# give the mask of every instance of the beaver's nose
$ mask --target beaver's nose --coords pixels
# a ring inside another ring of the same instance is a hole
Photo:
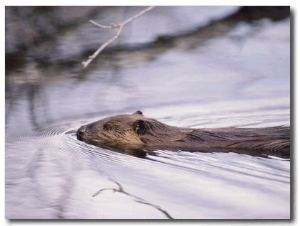
[[[86,130],[86,126],[81,126],[77,131],[76,133],[77,137],[77,139],[82,141],[84,138],[84,137]]]

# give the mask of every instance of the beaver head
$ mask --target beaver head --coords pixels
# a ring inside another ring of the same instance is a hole
[[[136,150],[142,150],[147,149],[149,152],[149,147],[154,145],[158,145],[164,143],[170,136],[170,131],[172,134],[176,130],[176,127],[169,126],[154,119],[144,117],[142,111],[136,111],[135,113],[126,115],[118,115],[102,119],[93,123],[85,125],[79,128],[77,132],[77,139],[84,142],[98,146],[110,149],[118,150],[124,152]]]

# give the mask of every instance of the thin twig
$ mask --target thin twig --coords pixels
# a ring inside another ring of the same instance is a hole
[[[121,185],[117,182],[112,180],[113,182],[117,184],[118,188],[105,188],[101,189],[92,196],[92,197],[96,197],[97,196],[102,192],[108,190],[110,190],[114,192],[118,192],[128,196],[134,198],[136,202],[153,207],[164,214],[168,219],[173,219],[169,213],[161,208],[160,206],[152,204],[141,198],[137,196],[131,194],[125,191]]]
[[[82,62],[83,66],[83,68],[86,68],[99,54],[103,49],[119,37],[125,25],[126,25],[135,19],[139,17],[149,11],[156,7],[155,6],[151,6],[146,8],[134,16],[128,19],[121,23],[117,24],[113,24],[113,23],[109,26],[99,24],[92,20],[89,21],[96,26],[101,28],[104,29],[111,29],[118,28],[118,30],[116,34],[106,42],[99,47],[94,53],[94,54],[88,57],[90,58],[86,61]]]

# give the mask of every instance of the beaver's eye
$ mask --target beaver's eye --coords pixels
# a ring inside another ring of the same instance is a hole
[[[109,121],[107,124],[106,122],[103,126],[103,129],[107,131],[110,130],[114,129],[113,128],[113,126]]]
[[[138,120],[133,123],[133,127],[134,131],[138,134],[145,134],[147,132],[147,128],[145,122],[142,120]]]

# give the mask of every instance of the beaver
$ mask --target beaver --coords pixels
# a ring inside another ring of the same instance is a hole
[[[76,133],[78,140],[100,147],[140,157],[144,157],[148,154],[154,154],[154,150],[159,150],[201,152],[233,152],[259,156],[267,156],[271,155],[286,158],[290,158],[290,127],[276,126],[278,127],[256,128],[238,128],[234,127],[220,128],[201,128],[197,129],[193,128],[184,128],[168,125],[151,118],[144,117],[142,112],[138,110],[132,114],[125,114],[109,117],[80,127]]]

